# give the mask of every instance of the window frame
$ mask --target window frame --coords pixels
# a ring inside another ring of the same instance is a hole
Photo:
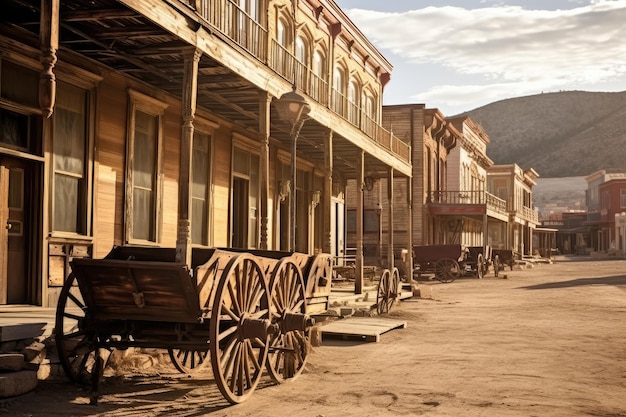
[[[197,243],[193,243],[193,229],[194,225],[193,218],[193,204],[191,205],[190,210],[191,228],[190,230],[192,242],[192,246],[197,247],[209,247],[213,245],[212,227],[211,226],[213,219],[213,213],[212,209],[213,203],[213,183],[214,165],[213,161],[214,149],[214,131],[215,125],[204,120],[196,119],[194,131],[194,136],[192,146],[192,150],[195,149],[196,143],[196,134],[208,136],[208,164],[206,184],[207,186],[205,199],[206,205],[206,214],[207,218],[206,228],[203,232],[206,237],[206,244]],[[193,192],[191,192],[190,197],[193,201]],[[192,188],[193,186],[193,177],[192,179]]]
[[[126,151],[125,182],[124,241],[128,244],[159,245],[162,239],[162,183],[163,169],[162,164],[163,130],[165,110],[169,105],[161,101],[133,89],[128,89],[128,97],[129,101],[127,130]],[[136,129],[135,124],[137,110],[157,118],[157,125],[155,143],[156,158],[154,171],[154,231],[154,240],[149,240],[134,238],[133,216],[134,196],[134,150]]]
[[[229,232],[229,245],[233,248],[233,224],[235,212],[234,201],[234,184],[237,179],[248,181],[248,192],[246,205],[247,209],[246,220],[247,218],[246,229],[246,241],[247,247],[244,249],[258,249],[260,241],[261,221],[261,200],[261,154],[258,148],[251,144],[247,138],[239,135],[234,135],[231,151],[230,188],[229,195],[230,199],[229,210],[230,217],[228,226]],[[252,180],[253,176],[249,173],[242,173],[235,170],[235,156],[236,150],[246,153],[257,158],[258,160],[257,184],[256,189],[253,188]],[[254,189],[257,203],[255,210],[256,225],[252,228],[249,221],[251,208],[250,202],[251,196],[251,191]],[[251,239],[250,231],[254,231],[254,245],[250,245]]]
[[[75,231],[63,231],[55,229],[56,189],[56,182],[55,180],[57,175],[67,175],[65,171],[55,169],[54,128],[55,118],[58,114],[58,110],[54,112],[52,118],[52,137],[50,147],[51,162],[50,165],[50,198],[51,202],[50,207],[49,227],[51,236],[84,237],[88,237],[92,236],[92,215],[93,211],[92,204],[93,184],[92,174],[93,168],[93,154],[95,111],[95,92],[93,88],[88,88],[60,80],[57,87],[60,91],[64,84],[74,89],[78,89],[83,91],[85,95],[84,106],[84,117],[83,166],[81,179],[84,183],[82,186],[82,201],[77,204],[82,207],[77,207],[78,215],[81,217],[79,230]]]

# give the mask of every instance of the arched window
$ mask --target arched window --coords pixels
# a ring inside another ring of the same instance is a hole
[[[304,91],[310,94],[310,88],[307,81],[308,67],[309,57],[308,44],[306,40],[301,36],[297,36],[295,43],[295,55],[296,59],[295,68],[295,84],[299,87]]]
[[[304,64],[305,65],[309,64],[308,63],[308,51],[307,44],[305,40],[302,36],[298,36],[296,39],[296,45],[295,52],[296,58],[299,62]]]
[[[328,92],[326,86],[326,60],[324,54],[320,50],[316,50],[313,55],[312,66],[312,71],[314,75],[311,81],[311,96],[316,100],[323,104],[327,104],[327,96]]]
[[[336,67],[333,74],[333,108],[339,115],[345,116],[345,110],[346,108],[344,92],[345,90],[345,79],[344,72],[342,68]]]
[[[359,87],[356,80],[352,80],[348,86],[348,119],[352,124],[358,125],[359,121]]]
[[[285,48],[287,48],[288,44],[288,26],[286,22],[282,19],[279,19],[277,25],[277,35],[276,40],[278,44]]]

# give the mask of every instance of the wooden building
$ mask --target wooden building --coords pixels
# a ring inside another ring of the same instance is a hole
[[[506,229],[509,218],[505,200],[497,197],[487,188],[487,170],[493,165],[493,161],[487,156],[487,146],[489,142],[489,138],[485,131],[468,116],[461,116],[447,119],[461,134],[456,147],[452,149],[448,157],[447,184],[449,189],[439,195],[439,200],[432,205],[432,209],[440,212],[444,218],[441,223],[447,228],[446,235],[448,243],[459,243],[468,247],[493,246],[493,242],[489,238],[490,234],[499,235]]]
[[[362,188],[366,169],[406,179],[411,177],[411,141],[382,128],[382,94],[393,68],[331,0],[90,0],[2,0],[0,8],[0,225],[0,303],[54,306],[73,257],[104,257],[114,245],[134,245],[177,248],[178,261],[189,263],[191,246],[251,248],[341,254],[343,250],[345,187],[350,178]],[[275,103],[294,88],[308,106],[308,115],[292,123],[280,119]],[[363,199],[357,197],[357,217],[363,217]]]
[[[499,198],[505,201],[509,218],[506,230],[502,231],[498,229],[490,230],[490,242],[494,248],[512,249],[518,257],[533,255],[533,231],[540,223],[537,209],[533,207],[532,190],[539,175],[533,168],[523,169],[516,164],[494,165],[488,169],[488,189]]]

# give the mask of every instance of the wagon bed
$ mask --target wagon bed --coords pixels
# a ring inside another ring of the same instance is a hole
[[[253,254],[219,249],[192,249],[191,271],[187,265],[175,262],[176,249],[160,248],[116,247],[103,259],[75,259],[71,262],[72,272],[62,289],[56,315],[55,337],[61,363],[72,380],[92,383],[92,403],[97,401],[98,383],[106,361],[106,353],[114,348],[147,347],[168,349],[175,366],[181,371],[191,373],[203,368],[210,361],[219,390],[230,403],[239,403],[248,398],[256,388],[264,367],[275,381],[281,382],[295,378],[303,371],[309,349],[309,328],[314,324],[307,311],[307,291],[303,277],[303,266],[311,287],[309,301],[325,292],[327,279],[329,292],[331,271],[325,268],[330,256],[314,256],[285,252]]]
[[[413,259],[415,266],[414,273],[420,277],[425,273],[433,273],[438,280],[442,282],[451,282],[458,278],[462,272],[467,255],[467,250],[463,245],[457,244],[443,244],[441,245],[413,246]]]

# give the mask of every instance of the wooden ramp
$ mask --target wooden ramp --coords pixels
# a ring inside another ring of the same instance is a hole
[[[378,342],[382,334],[394,329],[407,327],[407,322],[392,319],[375,317],[351,317],[344,319],[338,320],[328,324],[321,326],[322,338],[332,338],[346,340],[358,340],[368,342]]]

